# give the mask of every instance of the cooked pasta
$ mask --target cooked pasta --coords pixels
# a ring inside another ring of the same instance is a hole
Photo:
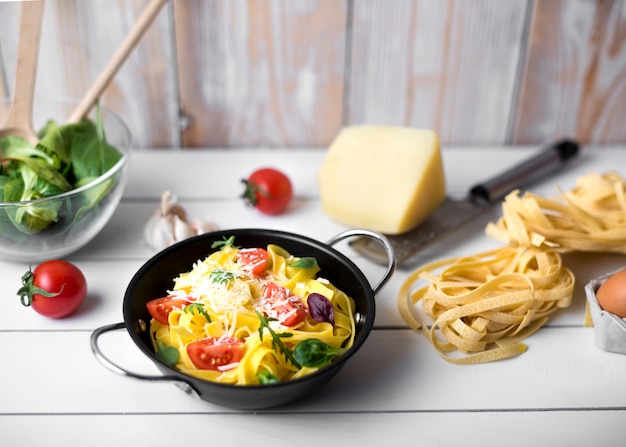
[[[317,276],[320,268],[312,258],[297,258],[275,244],[262,248],[242,249],[226,243],[222,248],[195,263],[191,271],[179,274],[166,298],[179,305],[172,305],[165,322],[159,322],[151,310],[150,334],[156,352],[176,348],[175,367],[184,373],[210,381],[240,385],[256,385],[264,383],[261,377],[268,376],[275,381],[287,381],[312,373],[321,367],[299,364],[292,355],[296,346],[308,339],[316,339],[339,352],[352,347],[355,331],[355,307],[354,300],[327,280]],[[311,295],[328,304],[333,318],[321,319],[309,308]],[[267,258],[259,260],[246,258],[250,251],[264,251]],[[198,343],[204,343],[206,350],[194,351]]]
[[[536,331],[547,321],[547,317],[556,310],[570,305],[574,287],[574,274],[562,265],[560,255],[553,250],[530,247],[507,246],[472,256],[447,259],[428,264],[412,272],[401,287],[398,298],[398,304],[401,315],[408,325],[415,330],[421,329],[443,358],[452,363],[465,364],[486,362],[516,356],[526,351],[526,346],[521,341]],[[421,304],[422,313],[434,320],[430,328],[416,317],[417,304]],[[431,283],[418,288],[421,279]],[[457,350],[457,355],[449,354]]]
[[[591,173],[577,179],[576,187],[562,195],[562,200],[550,200],[527,192],[520,198],[518,190],[508,194],[502,206],[502,217],[495,223],[490,223],[485,230],[487,234],[503,242],[519,245],[545,246],[561,252],[576,251],[626,253],[626,182],[615,171],[603,174]]]

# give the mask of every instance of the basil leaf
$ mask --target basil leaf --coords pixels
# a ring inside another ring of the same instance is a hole
[[[334,325],[334,308],[331,302],[324,295],[317,293],[310,293],[307,298],[307,303],[311,317],[318,322],[328,322]]]
[[[299,268],[306,269],[316,268],[318,265],[316,259],[312,257],[303,257],[288,265],[291,267],[295,267]]]
[[[339,356],[345,352],[345,349],[333,347],[316,338],[311,338],[303,341],[297,345],[293,350],[293,354],[295,358],[301,366],[314,367],[321,367],[331,362],[335,358]]]
[[[264,385],[279,383],[281,382],[275,375],[270,372],[266,370],[260,370],[257,375],[257,378],[259,382],[259,384]]]
[[[163,344],[160,340],[156,340],[157,348],[156,354],[162,362],[169,366],[175,366],[178,361],[179,357],[179,352],[176,348]]]

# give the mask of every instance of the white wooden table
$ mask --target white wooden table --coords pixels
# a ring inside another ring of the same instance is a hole
[[[0,443],[5,446],[74,445],[104,446],[189,445],[197,443],[229,446],[252,445],[378,445],[481,445],[485,446],[572,445],[623,445],[626,434],[626,356],[604,352],[595,346],[593,328],[584,327],[585,301],[583,286],[589,279],[626,264],[626,255],[574,254],[563,258],[578,278],[572,306],[555,314],[547,326],[526,340],[529,350],[515,359],[473,366],[456,366],[443,361],[422,334],[407,329],[396,310],[396,292],[409,271],[400,269],[377,298],[375,326],[364,346],[331,382],[308,400],[266,411],[240,412],[192,398],[170,383],[145,382],[116,375],[98,362],[90,350],[89,336],[96,327],[121,321],[124,289],[135,272],[154,252],[141,239],[145,219],[157,207],[162,190],[174,192],[191,217],[214,220],[221,228],[250,227],[273,228],[297,232],[324,241],[345,229],[322,214],[317,193],[316,175],[325,151],[317,149],[288,150],[258,149],[218,151],[138,151],[133,154],[126,193],[120,206],[105,230],[83,249],[68,258],[82,269],[89,283],[89,296],[76,315],[62,320],[49,320],[22,306],[16,293],[27,265],[0,260],[0,384]],[[445,147],[444,160],[449,193],[461,194],[471,185],[529,156],[537,148]],[[241,179],[262,165],[273,165],[290,174],[298,196],[287,214],[270,218],[245,207],[240,199]],[[547,197],[556,193],[556,186],[571,189],[576,178],[591,171],[617,170],[626,177],[626,147],[596,148],[585,148],[578,159],[557,175],[533,186],[531,190]],[[486,222],[499,216],[499,207],[485,217],[421,252],[423,263],[442,257],[476,253],[499,245],[482,233]],[[156,369],[135,346],[124,330],[102,336],[102,349],[117,362],[137,372],[156,373]],[[385,269],[346,250],[374,283]]]

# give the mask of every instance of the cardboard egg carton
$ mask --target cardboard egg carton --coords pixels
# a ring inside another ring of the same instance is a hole
[[[585,287],[585,291],[589,305],[589,309],[594,327],[596,346],[605,351],[626,354],[626,320],[610,312],[603,310],[596,297],[596,292],[606,279],[624,268],[622,268],[594,279],[588,282]]]

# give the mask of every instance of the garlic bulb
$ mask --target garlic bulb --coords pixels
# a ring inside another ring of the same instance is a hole
[[[212,222],[196,220],[189,222],[187,218],[187,213],[183,207],[175,203],[177,199],[168,191],[163,192],[160,205],[147,220],[144,229],[144,238],[148,245],[156,250],[161,250],[177,242],[193,236],[217,230],[218,226]]]

